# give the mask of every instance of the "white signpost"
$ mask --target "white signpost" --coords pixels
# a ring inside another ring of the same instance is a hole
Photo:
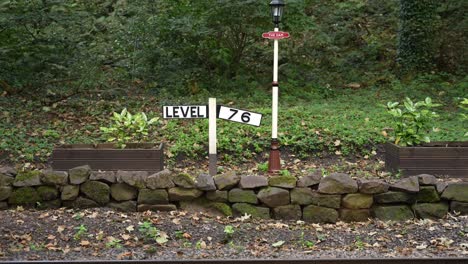
[[[262,116],[261,114],[248,111],[239,109],[231,108],[223,106],[220,106],[218,114],[218,118],[227,120],[241,123],[256,126],[260,126]]]
[[[208,105],[177,106],[163,106],[162,110],[164,119],[170,119],[187,118],[191,119],[200,118],[209,118],[209,173],[213,176],[217,174],[217,149],[216,144],[217,140],[216,129],[216,119],[218,118],[255,126],[260,126],[262,114],[239,109],[231,108],[223,106],[216,106],[216,98],[209,98],[209,102]]]
[[[206,105],[196,105],[192,106],[163,106],[163,118],[167,119],[170,118],[208,118],[208,106]]]

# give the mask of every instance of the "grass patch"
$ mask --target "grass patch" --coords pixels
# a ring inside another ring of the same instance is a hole
[[[335,90],[331,96],[322,97],[320,90],[305,92],[288,90],[280,95],[279,126],[279,138],[282,146],[299,157],[328,154],[345,156],[349,155],[364,156],[377,149],[378,145],[388,140],[384,133],[394,125],[386,112],[384,105],[389,101],[397,101],[407,96],[418,100],[429,96],[436,102],[444,105],[436,110],[440,115],[433,125],[439,131],[431,135],[432,141],[465,141],[467,128],[460,120],[460,111],[455,104],[467,89],[467,80],[450,81],[450,82],[425,78],[405,86],[398,82],[383,87],[367,87],[356,90],[350,89]],[[104,141],[98,127],[108,124],[111,112],[120,111],[125,107],[134,112],[145,112],[153,116],[160,116],[161,106],[172,104],[206,104],[209,95],[205,94],[186,98],[156,98],[149,93],[137,94],[131,91],[127,95],[104,98],[94,95],[72,98],[47,107],[26,98],[16,97],[0,97],[0,150],[9,153],[9,160],[14,163],[44,163],[55,145],[77,143],[95,143]],[[212,95],[218,98],[218,103],[261,113],[264,115],[262,125],[258,127],[249,126],[218,119],[218,151],[223,162],[234,164],[251,160],[260,154],[268,152],[271,133],[271,100],[269,92],[261,89],[252,89],[252,91],[241,95],[235,93]],[[208,119],[160,120],[155,130],[150,133],[149,138],[156,142],[165,142],[167,146],[167,156],[171,162],[182,156],[192,159],[202,159],[207,155],[208,143]]]

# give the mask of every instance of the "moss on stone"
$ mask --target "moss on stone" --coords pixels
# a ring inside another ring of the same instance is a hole
[[[418,216],[417,217],[425,219],[425,218],[438,219],[442,218],[448,213],[449,207],[448,203],[444,202],[440,202],[442,203],[419,203],[412,206],[412,208],[416,214]]]
[[[0,186],[9,186],[14,182],[14,178],[10,176],[2,174],[0,174]]]
[[[194,188],[195,186],[195,181],[194,177],[193,177],[187,173],[181,173],[177,175],[173,178],[174,185],[175,184],[178,186],[185,188]]]
[[[9,198],[8,203],[11,205],[16,205],[33,206],[42,201],[38,193],[35,188],[29,187],[23,187],[15,190],[14,190]]]
[[[40,202],[37,204],[37,208],[42,210],[47,209],[56,209],[61,207],[61,200],[59,199],[55,199],[55,200]]]
[[[433,186],[421,186],[420,189],[419,193],[416,196],[416,201],[418,202],[429,203],[441,201],[438,193],[435,187]]]
[[[178,187],[173,187],[175,188],[170,188],[168,191],[170,201],[190,201],[201,196],[203,192],[197,189],[189,189]]]
[[[338,214],[337,210],[331,208],[321,207],[313,205],[307,205],[303,210],[303,219],[306,221],[317,223],[333,223],[337,222],[338,218]]]
[[[153,190],[149,189],[140,189],[140,190],[138,194],[138,204],[146,204],[150,205],[157,204],[164,204],[168,203],[169,200],[167,191],[164,189],[157,189]]]
[[[41,185],[41,180],[40,180],[42,173],[41,171],[26,171],[22,172],[19,172],[14,181],[13,186],[18,187],[23,187],[36,186]]]
[[[67,184],[68,180],[68,176],[67,172],[63,171],[47,171],[41,176],[42,178],[41,179],[43,183],[57,185],[63,185]]]
[[[42,172],[37,170],[33,170],[35,171],[23,171],[18,173],[15,178],[16,181],[24,181],[33,179],[42,175]]]
[[[41,186],[37,188],[37,191],[39,195],[43,201],[48,201],[56,199],[58,196],[58,191],[55,187],[49,186]]]
[[[386,221],[403,221],[413,219],[414,217],[413,211],[407,206],[405,205],[395,205],[389,206],[391,205],[387,206],[377,206],[373,208],[372,212],[375,217],[381,220]]]
[[[12,192],[12,187],[8,186],[0,186],[0,201],[1,201],[5,200],[9,198]]]
[[[222,203],[214,202],[215,203],[211,203],[210,206],[211,207],[222,213],[223,215],[228,216],[232,216],[233,214],[231,207],[227,204],[226,203]]]
[[[79,186],[75,185],[66,185],[62,188],[61,199],[61,200],[65,201],[69,201],[73,200],[77,198],[79,194]]]
[[[296,177],[292,176],[274,176],[269,179],[268,182],[270,186],[288,188],[292,188],[296,187],[296,183],[297,181]]]
[[[107,204],[110,200],[110,188],[107,184],[97,181],[88,181],[81,185],[81,192],[94,201],[102,205]]]
[[[237,203],[232,206],[233,211],[237,212],[237,213],[242,215],[246,214],[250,215],[255,218],[270,219],[270,209],[265,207],[259,207],[255,206],[245,203]]]
[[[245,203],[257,204],[258,200],[256,195],[253,190],[245,190],[237,188],[229,191],[229,202],[236,203],[236,202]]]

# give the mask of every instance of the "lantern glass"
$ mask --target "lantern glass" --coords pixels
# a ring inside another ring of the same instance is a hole
[[[271,9],[271,13],[273,21],[276,24],[274,25],[278,25],[281,21],[281,19],[283,12],[285,4],[284,3],[282,0],[272,0],[270,4]]]

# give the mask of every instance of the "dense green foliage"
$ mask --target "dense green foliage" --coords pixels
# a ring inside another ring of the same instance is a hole
[[[261,33],[274,29],[269,14],[268,1],[248,0],[160,0],[102,0],[90,1],[68,0],[5,0],[0,2],[0,159],[4,151],[12,161],[44,162],[53,146],[64,143],[94,143],[102,138],[98,128],[109,124],[108,116],[126,107],[132,112],[144,112],[158,117],[161,105],[206,103],[208,96],[216,96],[220,102],[264,113],[264,121],[259,129],[221,121],[218,135],[219,149],[225,161],[249,159],[265,151],[270,138],[272,42],[261,38]],[[419,1],[399,1],[344,0],[338,1],[302,0],[288,0],[281,29],[291,32],[291,39],[280,41],[280,139],[284,147],[300,156],[329,153],[366,155],[387,139],[383,131],[394,125],[385,114],[386,101],[399,101],[407,97],[423,100],[427,95],[443,105],[439,112],[441,117],[435,125],[440,131],[433,136],[433,140],[466,140],[466,125],[459,120],[463,110],[458,107],[467,90],[466,61],[467,36],[464,32],[466,0],[421,1],[435,4],[413,7],[405,4]],[[206,120],[167,120],[148,137],[168,143],[168,156],[174,159],[179,156],[199,157],[206,155]],[[399,63],[415,73],[408,78],[399,79],[397,57],[412,63]],[[419,16],[431,21],[424,24],[409,18],[403,14]],[[412,41],[421,41],[422,45],[412,46]],[[421,37],[416,32],[428,32]],[[419,65],[431,66],[419,69]]]
[[[82,1],[4,0],[0,5],[0,88],[10,94],[19,93],[28,96],[40,97],[44,104],[50,105],[67,97],[82,93],[98,92],[111,93],[134,85],[151,91],[182,95],[196,94],[205,91],[267,89],[271,76],[271,42],[261,38],[261,33],[272,29],[267,2],[263,4],[255,0],[230,1],[226,0],[195,1],[191,0],[165,1],[138,0],[134,1],[115,0]],[[405,69],[436,67],[441,71],[464,75],[466,68],[466,35],[463,27],[466,23],[466,0],[385,1],[351,0],[343,1],[289,0],[281,27],[291,33],[292,38],[281,42],[280,68],[285,88],[290,93],[298,89],[328,94],[332,88],[347,86],[371,86],[389,82],[396,69],[397,45],[401,64]],[[396,37],[400,25],[400,38]]]
[[[400,23],[398,47],[398,60],[403,74],[422,71],[427,72],[433,69],[435,44],[433,40],[436,27],[436,16],[437,0],[400,0]]]

